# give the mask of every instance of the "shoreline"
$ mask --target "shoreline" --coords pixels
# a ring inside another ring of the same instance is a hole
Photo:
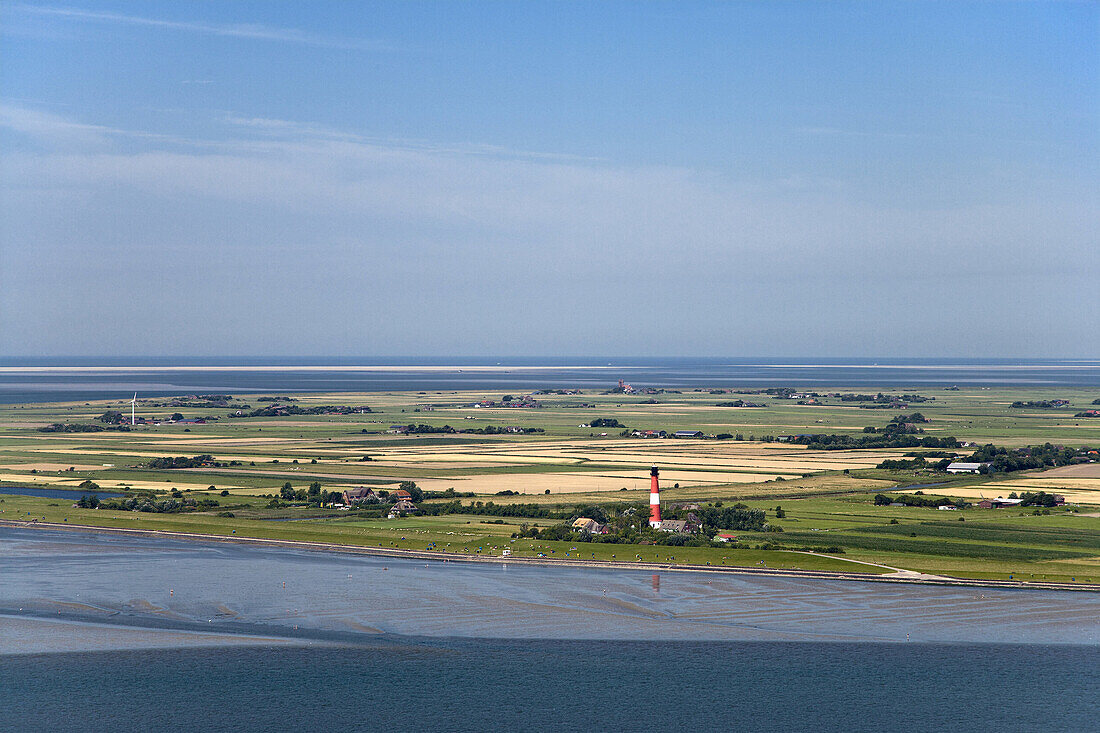
[[[213,365],[206,366],[186,365],[153,366],[145,365],[126,366],[112,365],[96,366],[76,365],[72,366],[0,366],[0,373],[34,373],[105,372],[114,373],[139,372],[234,372],[239,371],[272,372],[295,371],[320,372],[482,372],[596,370],[636,370],[654,367],[641,366],[553,365],[382,365]]]
[[[373,365],[369,364],[267,364],[245,365],[219,364],[137,365],[42,365],[0,365],[0,374],[92,373],[199,372],[235,372],[239,371],[268,372],[296,371],[303,372],[421,372],[430,373],[453,372],[470,372],[485,373],[522,371],[633,371],[660,368],[666,365],[658,364],[605,365],[515,364],[452,364],[448,365],[402,364]],[[969,364],[963,363],[927,364],[905,362],[896,364],[864,363],[807,363],[803,364],[787,362],[721,363],[715,365],[742,368],[801,369],[852,369],[871,370],[909,369],[924,371],[946,371],[955,370],[968,372],[986,370],[1015,371],[1035,370],[1041,371],[1090,370],[1100,368],[1100,362],[1093,360],[1061,360],[1063,363],[1026,363],[1019,361],[995,364]]]
[[[453,554],[438,552],[299,541],[152,530],[22,521],[1,519],[0,527],[109,533],[129,536],[156,537],[207,542],[222,542],[263,547],[270,547],[441,562],[457,562],[524,565],[550,567],[584,567],[590,569],[712,573],[833,580],[948,586],[981,587],[1021,590],[1100,592],[1100,584],[1088,584],[961,578],[923,574],[915,571],[903,571],[893,574],[847,573],[841,572],[785,569],[744,566],[705,566],[629,561],[570,560],[551,558],[511,557]]]

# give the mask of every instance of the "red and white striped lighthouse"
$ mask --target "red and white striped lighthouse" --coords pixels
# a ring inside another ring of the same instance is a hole
[[[655,465],[651,470],[650,512],[650,519],[649,523],[652,528],[659,528],[661,522],[658,469]]]

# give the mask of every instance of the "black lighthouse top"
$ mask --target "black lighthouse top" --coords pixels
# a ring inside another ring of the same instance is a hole
[[[658,468],[654,465],[651,469],[651,475],[652,477],[656,477],[659,475]]]

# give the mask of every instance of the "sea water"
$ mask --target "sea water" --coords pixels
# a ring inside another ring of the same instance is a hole
[[[0,728],[15,730],[627,730],[661,730],[709,727],[760,730],[1092,730],[1100,713],[1100,594],[945,587],[695,572],[672,572],[425,561],[275,547],[78,532],[0,528]]]
[[[250,392],[524,390],[547,388],[607,389],[621,378],[636,385],[675,389],[788,386],[886,389],[1002,386],[1100,387],[1100,360],[856,359],[793,359],[654,357],[650,358],[468,357],[357,359],[344,357],[290,358],[104,358],[0,359],[0,404],[130,398],[136,391],[142,398],[195,393],[229,393],[243,396]]]

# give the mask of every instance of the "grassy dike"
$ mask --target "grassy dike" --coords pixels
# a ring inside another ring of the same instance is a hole
[[[0,520],[180,533],[314,543],[398,551],[428,551],[469,556],[499,556],[506,547],[517,557],[542,557],[565,562],[672,563],[689,566],[766,568],[857,574],[884,574],[902,570],[960,578],[1082,584],[1100,583],[1100,523],[1099,519],[1060,512],[1044,517],[1028,513],[971,510],[949,513],[931,509],[873,506],[868,494],[783,501],[785,533],[736,532],[742,547],[681,547],[510,539],[521,523],[540,523],[536,520],[458,514],[438,517],[410,517],[394,520],[358,518],[354,515],[311,517],[302,509],[254,510],[254,516],[220,517],[213,513],[158,514],[75,508],[66,500],[6,495],[0,503]],[[842,547],[845,552],[812,554],[790,550],[825,545]],[[774,501],[747,501],[753,508],[774,509]],[[777,543],[792,549],[752,549],[763,543]]]

